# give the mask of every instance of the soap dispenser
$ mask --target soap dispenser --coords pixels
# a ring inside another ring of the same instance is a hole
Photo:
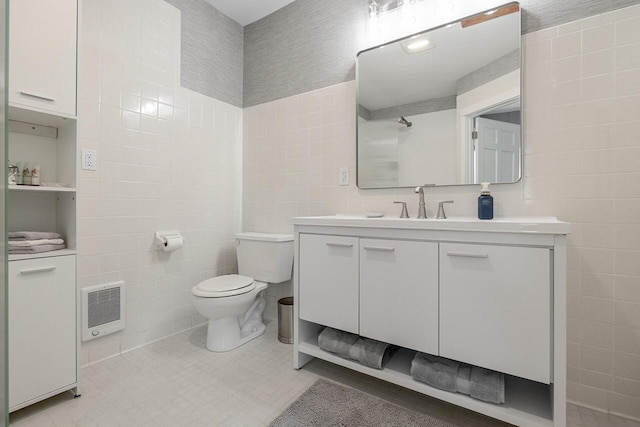
[[[478,198],[478,218],[484,220],[488,220],[493,219],[493,198],[490,194],[489,187],[489,182],[483,182],[480,196]]]

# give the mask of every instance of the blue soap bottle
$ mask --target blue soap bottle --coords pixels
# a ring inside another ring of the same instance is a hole
[[[478,218],[484,220],[488,220],[493,219],[493,198],[490,194],[489,187],[489,182],[483,182],[480,196],[478,198]]]

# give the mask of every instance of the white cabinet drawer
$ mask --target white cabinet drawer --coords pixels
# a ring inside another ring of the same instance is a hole
[[[516,247],[466,244],[440,243],[440,352],[442,356],[544,383],[551,383],[551,250],[543,248]]]
[[[13,105],[72,116],[76,116],[76,68],[77,24],[77,0],[20,0],[11,2],[9,18],[10,41],[9,52],[9,85],[8,89],[9,103]]]
[[[358,238],[324,235],[301,234],[299,244],[299,318],[353,333],[358,333]]]
[[[9,323],[9,407],[11,408],[76,382],[77,378],[76,366],[77,362],[75,260],[75,255],[8,262],[8,272],[9,294],[8,301]]]
[[[438,355],[438,244],[430,242],[368,239],[360,239],[360,335],[407,348]]]

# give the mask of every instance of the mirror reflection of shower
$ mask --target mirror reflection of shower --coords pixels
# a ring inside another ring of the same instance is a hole
[[[398,122],[399,123],[407,126],[408,127],[412,127],[413,123],[409,121],[403,116],[401,116]]]

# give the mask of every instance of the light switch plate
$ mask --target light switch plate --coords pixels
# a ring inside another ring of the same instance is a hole
[[[84,170],[97,171],[97,151],[95,150],[82,149],[81,152],[82,161],[81,162],[81,169]]]

